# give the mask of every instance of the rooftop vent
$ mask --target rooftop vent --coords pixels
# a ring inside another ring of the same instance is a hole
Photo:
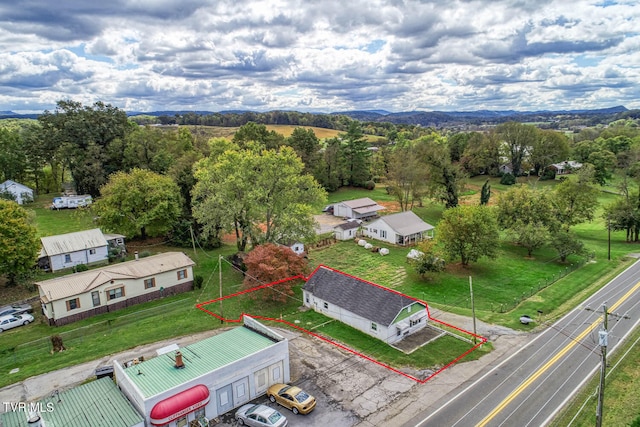
[[[182,355],[180,351],[177,351],[175,354],[175,368],[180,369],[184,368],[185,366],[183,362]]]

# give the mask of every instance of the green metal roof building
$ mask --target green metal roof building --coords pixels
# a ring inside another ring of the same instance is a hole
[[[284,383],[289,381],[289,365],[288,340],[245,314],[244,325],[219,334],[180,349],[176,352],[170,352],[136,364],[114,362],[114,370],[118,385],[150,426],[181,426],[192,421],[212,419],[241,405],[265,393],[267,388],[274,383]]]
[[[0,424],[4,427],[29,427],[39,424],[27,424],[31,412],[37,412],[41,419],[42,425],[49,427],[144,427],[144,419],[121,392],[111,378],[105,377],[53,395],[32,404],[25,404],[21,402],[10,402],[16,410],[12,411],[12,406],[4,408],[9,411],[0,415]]]

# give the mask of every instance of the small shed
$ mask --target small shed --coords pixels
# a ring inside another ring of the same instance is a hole
[[[356,221],[346,221],[346,222],[339,224],[334,227],[334,235],[337,240],[345,241],[350,240],[356,237],[359,226],[360,228],[360,223]]]

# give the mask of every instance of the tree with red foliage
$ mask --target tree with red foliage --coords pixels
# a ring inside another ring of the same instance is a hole
[[[268,243],[256,247],[243,259],[247,269],[243,285],[247,289],[282,280],[293,276],[306,274],[308,270],[308,263],[307,259],[294,253],[289,247]],[[291,280],[248,294],[254,298],[259,298],[265,301],[287,302],[287,298],[294,295],[293,287],[297,280]]]

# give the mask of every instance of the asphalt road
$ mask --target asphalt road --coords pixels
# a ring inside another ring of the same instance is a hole
[[[602,306],[606,303],[609,311],[607,354],[611,354],[628,333],[640,323],[640,262],[639,260],[578,307],[534,337],[531,342],[474,381],[460,387],[428,407],[417,416],[405,424],[405,426],[543,426],[548,424],[558,412],[589,378],[600,369],[601,355],[599,337],[603,316]]]

